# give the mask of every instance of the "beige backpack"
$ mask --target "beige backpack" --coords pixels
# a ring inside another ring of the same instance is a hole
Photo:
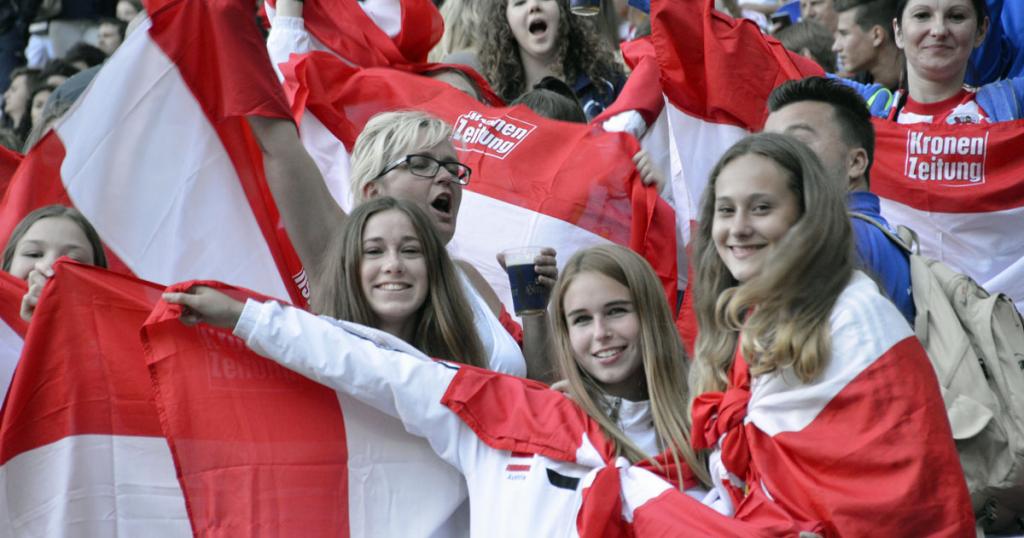
[[[1024,324],[1011,299],[1003,294],[990,294],[970,278],[937,261],[920,256],[917,234],[904,226],[898,226],[898,236],[870,217],[852,212],[852,217],[872,223],[909,254],[913,300],[916,308],[915,333],[925,348],[936,371],[978,523],[985,532],[1024,532]]]

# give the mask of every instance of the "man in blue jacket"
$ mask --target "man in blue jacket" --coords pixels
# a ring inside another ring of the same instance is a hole
[[[850,212],[864,215],[888,227],[880,212],[879,198],[869,191],[869,173],[873,160],[875,137],[869,110],[857,92],[837,80],[823,77],[811,77],[785,82],[774,90],[768,100],[769,115],[764,126],[764,131],[788,134],[804,142],[818,155],[830,176],[848,188],[848,208]],[[879,280],[885,292],[909,321],[913,322],[915,311],[911,294],[909,260],[907,254],[875,226],[861,219],[852,218],[856,248],[862,269]]]

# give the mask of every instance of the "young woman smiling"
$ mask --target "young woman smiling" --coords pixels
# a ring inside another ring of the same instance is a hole
[[[1005,79],[975,88],[964,85],[971,53],[981,45],[992,24],[985,0],[897,0],[897,17],[893,21],[896,45],[903,50],[906,58],[906,89],[897,93],[887,107],[872,107],[872,112],[904,124],[921,123],[982,123],[1008,121],[1024,118],[1024,78]],[[880,89],[875,85],[861,85],[846,80],[867,98]]]
[[[471,170],[460,162],[451,141],[451,127],[440,119],[418,111],[397,111],[378,114],[369,120],[355,142],[351,159],[351,191],[357,203],[380,196],[391,196],[407,200],[419,206],[427,214],[444,244],[448,243],[454,234],[462,199],[462,188],[471,180]],[[324,268],[331,260],[327,247],[336,233],[347,225],[348,216],[336,204],[311,160],[296,138],[294,124],[251,117],[250,122],[261,141],[266,156],[268,181],[288,232],[306,269],[310,273],[315,297],[320,279],[332,277]],[[484,358],[492,370],[539,379],[549,374],[550,368],[544,353],[547,330],[545,315],[523,317],[523,346],[522,350],[499,320],[503,308],[493,289],[474,267],[463,261],[456,262],[459,283],[473,313],[473,325],[484,348]],[[541,285],[551,286],[557,273],[554,250],[549,249],[535,261]]]
[[[425,360],[398,346],[377,344],[325,319],[277,303],[237,302],[209,288],[195,288],[187,294],[167,294],[167,301],[188,306],[189,319],[232,329],[255,351],[302,374],[400,419],[410,433],[425,437],[438,455],[466,476],[470,501],[472,536],[573,536],[577,527],[577,515],[595,498],[618,498],[618,494],[583,496],[606,482],[594,478],[606,469],[617,477],[616,457],[648,465],[691,495],[700,498],[705,494],[696,477],[705,474],[689,445],[689,430],[685,411],[687,366],[663,291],[654,272],[640,256],[622,247],[607,245],[583,250],[572,256],[555,287],[551,306],[554,361],[568,381],[571,400],[538,384],[465,366]],[[599,511],[601,519],[618,520],[618,512]]]
[[[905,319],[869,277],[854,269],[852,236],[842,187],[828,176],[810,149],[787,135],[758,134],[742,140],[725,153],[712,172],[701,203],[701,218],[696,247],[696,310],[700,328],[690,382],[696,397],[692,404],[695,447],[709,450],[709,464],[719,509],[727,515],[786,531],[813,531],[823,535],[973,535],[971,506],[933,369]]]

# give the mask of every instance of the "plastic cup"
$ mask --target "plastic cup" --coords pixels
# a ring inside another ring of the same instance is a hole
[[[539,283],[537,273],[534,268],[536,257],[542,253],[542,247],[528,246],[509,249],[503,252],[510,283],[515,313],[519,316],[535,314],[545,311],[548,301],[549,289]]]

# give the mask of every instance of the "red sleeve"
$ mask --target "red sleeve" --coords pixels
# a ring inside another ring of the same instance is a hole
[[[498,317],[500,323],[510,335],[514,338],[521,349],[523,345],[523,331],[521,325],[515,321],[503,304]]]

